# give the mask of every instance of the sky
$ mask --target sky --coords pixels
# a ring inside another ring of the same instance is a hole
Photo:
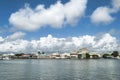
[[[60,52],[71,52],[74,50],[78,50],[78,49],[86,47],[87,48],[91,51],[104,52],[113,51],[115,50],[120,51],[120,0],[11,0],[3,0],[1,1],[0,2],[0,53],[6,53],[10,52],[19,53],[23,52],[26,53],[31,53],[39,51],[37,50],[44,51],[45,53]]]

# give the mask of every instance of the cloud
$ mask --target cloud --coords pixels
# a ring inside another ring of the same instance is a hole
[[[3,37],[0,37],[0,42],[4,41]]]
[[[90,18],[91,18],[92,23],[101,24],[102,23],[103,24],[107,24],[112,22],[112,20],[113,22],[115,18],[111,15],[117,13],[120,9],[120,0],[112,0],[111,5],[112,3],[112,7],[111,8],[106,6],[98,7],[92,14]]]
[[[107,33],[103,35],[102,34],[101,39],[99,39],[93,47],[94,48],[99,51],[108,51],[117,50],[118,45],[119,46],[117,42],[117,40],[114,36],[113,38],[109,33]]]
[[[112,29],[108,31],[109,34],[114,35],[120,35],[120,31],[115,29]]]
[[[111,12],[109,8],[105,7],[100,7],[96,9],[91,16],[91,19],[93,23],[105,23],[106,24],[111,22],[115,19],[110,15],[111,13]]]
[[[7,41],[3,43],[0,44],[0,52],[18,52],[18,53],[22,52],[26,52],[26,49],[29,53],[29,50],[27,48],[29,42],[25,40],[18,40],[14,41],[8,42]]]
[[[70,52],[74,50],[77,50],[81,48],[86,47],[90,50],[93,51],[103,52],[108,51],[119,50],[120,52],[120,47],[119,42],[116,38],[112,36],[108,33],[106,33],[99,36],[97,36],[85,35],[76,37],[62,38],[58,38],[51,36],[53,35],[49,35],[46,37],[40,37],[40,39],[39,40],[35,40],[27,41],[29,40],[18,39],[14,41],[10,41],[8,42],[4,41],[3,43],[0,43],[0,52],[28,52],[26,53],[37,52],[39,50],[46,52]]]
[[[4,32],[2,31],[4,30],[0,29],[0,33]]]
[[[19,39],[21,39],[24,35],[25,37],[25,33],[21,32],[15,32],[14,34],[7,36],[5,40],[8,41],[13,41]]]
[[[37,8],[34,9],[30,8],[28,4],[24,6],[26,7],[21,9],[20,9],[16,12],[11,14],[10,18],[9,19],[10,24],[11,24],[16,28],[23,30],[33,31],[38,29],[42,27],[44,27],[48,25],[51,27],[56,28],[61,28],[63,25],[68,24],[73,24],[77,22],[77,20],[81,18],[84,14],[86,8],[87,0],[70,0],[70,1],[64,4],[63,4],[59,1],[55,4],[49,6],[51,7],[47,8],[43,7],[46,5],[41,5],[41,4],[35,7]]]
[[[8,32],[9,30],[7,29],[9,29],[8,25],[2,25],[4,26],[0,26],[0,33]]]
[[[120,10],[120,0],[112,0],[113,11],[114,10],[116,12]]]

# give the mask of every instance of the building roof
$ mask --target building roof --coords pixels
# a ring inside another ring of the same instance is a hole
[[[81,54],[89,52],[88,51],[88,49],[86,48],[81,48],[83,49],[75,50],[70,54],[74,54],[72,55],[77,54]]]

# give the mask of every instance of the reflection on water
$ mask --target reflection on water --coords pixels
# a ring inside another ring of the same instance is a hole
[[[119,80],[120,78],[120,69],[119,71],[120,66],[119,62],[120,60],[108,59],[99,59],[97,60],[18,60],[4,61],[0,61],[0,80]]]

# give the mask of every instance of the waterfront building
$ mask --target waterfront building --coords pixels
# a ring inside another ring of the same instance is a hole
[[[37,59],[38,56],[35,54],[31,54],[31,58],[33,59]]]
[[[63,59],[70,59],[70,53],[62,53],[64,54],[60,54],[60,58]]]
[[[28,59],[32,56],[29,54],[24,54],[20,56],[22,59]]]
[[[55,59],[60,59],[61,58],[60,54],[56,52],[56,53],[51,54],[50,57],[50,58]]]
[[[70,55],[72,60],[73,59],[85,59],[86,57],[86,53],[88,53],[89,52],[87,48],[83,48],[81,49],[73,51]]]
[[[90,52],[89,55],[90,53],[90,58],[93,59],[97,59],[103,57],[101,55],[96,52]]]
[[[80,55],[74,52],[73,52],[71,53],[70,54],[70,58],[73,59],[78,59],[78,55]]]
[[[3,54],[2,59],[5,60],[9,60],[10,59],[9,54]]]

